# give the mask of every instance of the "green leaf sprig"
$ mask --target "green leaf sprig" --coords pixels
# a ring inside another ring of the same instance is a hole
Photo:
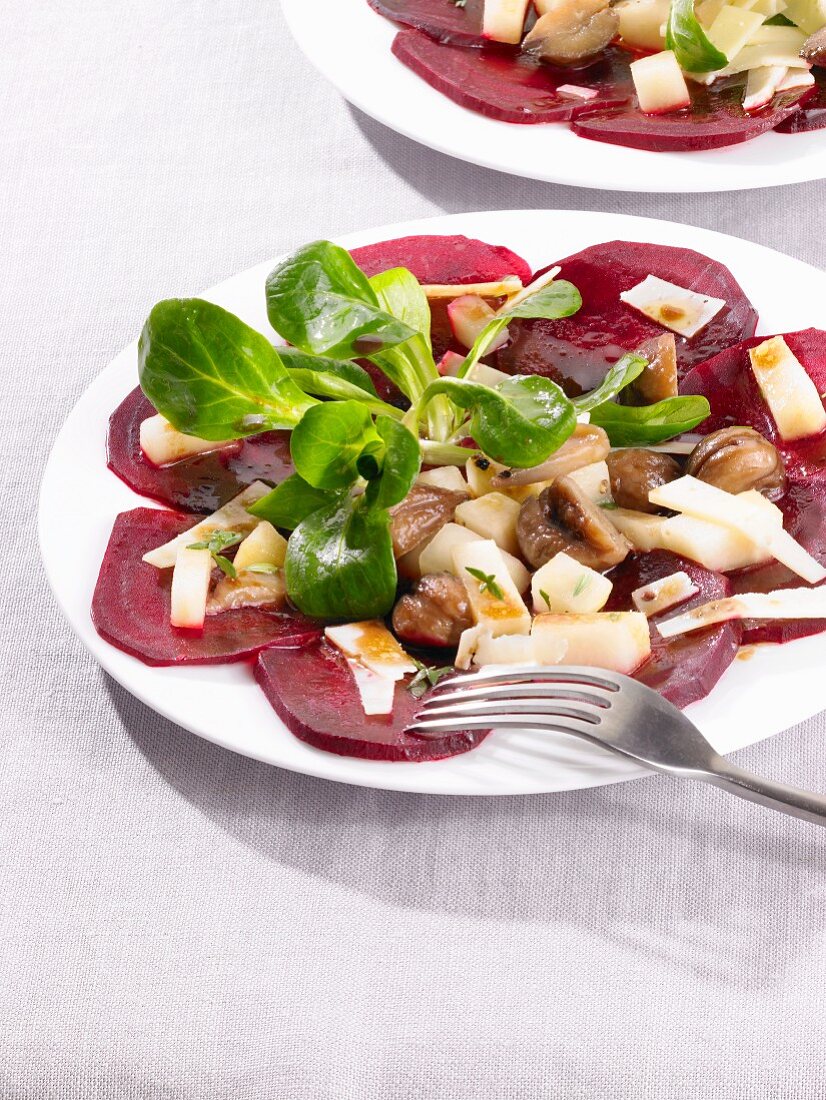
[[[709,39],[695,14],[694,0],[672,0],[666,27],[666,47],[674,52],[678,63],[683,70],[692,73],[703,73],[719,71],[728,65],[728,59]]]
[[[236,579],[237,573],[234,564],[223,554],[224,550],[237,545],[246,537],[241,533],[222,529],[213,531],[208,540],[201,540],[189,545],[188,549],[209,551],[214,562],[225,575],[231,579]]]
[[[504,595],[503,591],[497,582],[494,575],[485,573],[484,571],[473,567],[465,567],[467,572],[479,582],[479,590],[481,594],[487,592],[494,598],[498,600],[504,600]]]

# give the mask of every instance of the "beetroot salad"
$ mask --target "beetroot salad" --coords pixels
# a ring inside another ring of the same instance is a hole
[[[673,152],[716,149],[746,141],[770,130],[792,133],[826,126],[826,4],[821,0],[688,0],[367,0],[371,7],[400,26],[392,47],[394,55],[435,89],[462,106],[493,119],[518,124],[567,122],[578,135],[594,140],[648,150]]]
[[[268,315],[278,344],[218,306],[199,299],[166,300],[153,307],[139,340],[139,387],[111,414],[108,438],[109,467],[134,489],[167,508],[139,507],[116,517],[91,606],[94,626],[106,641],[151,666],[246,662],[276,713],[294,735],[320,750],[387,762],[435,760],[473,749],[487,734],[468,730],[429,740],[408,732],[420,698],[452,670],[497,665],[585,664],[633,675],[681,707],[707,696],[746,642],[785,642],[826,628],[826,333],[816,330],[756,337],[757,312],[727,268],[687,249],[614,240],[556,260],[536,272],[508,248],[456,236],[421,236],[346,251],[325,240],[306,245],[276,267],[265,282]]]

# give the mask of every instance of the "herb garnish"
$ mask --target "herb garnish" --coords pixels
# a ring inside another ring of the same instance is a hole
[[[430,667],[413,658],[418,671],[407,687],[414,698],[421,698],[427,691],[429,687],[435,687],[440,680],[454,671],[452,665],[439,668]]]
[[[586,574],[584,574],[579,577],[573,590],[573,597],[575,598],[581,594],[586,589],[590,583],[590,577]]]
[[[275,575],[279,572],[279,568],[271,563],[261,562],[259,563],[254,563],[245,567],[244,571],[256,574],[269,575]]]
[[[549,594],[545,591],[540,589],[539,593],[541,597],[547,605],[549,611],[550,611],[551,603]]]
[[[223,573],[231,579],[236,579],[237,575],[236,569],[230,560],[223,555],[223,551],[242,542],[245,536],[241,533],[225,530],[214,530],[208,540],[200,541],[189,545],[188,549],[209,551],[215,563]]]
[[[479,569],[471,567],[465,567],[467,572],[480,582],[479,590],[481,594],[488,592],[496,599],[500,600],[504,600],[504,594],[493,574],[487,574],[483,571]]]

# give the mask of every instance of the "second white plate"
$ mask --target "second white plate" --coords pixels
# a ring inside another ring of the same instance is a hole
[[[285,16],[296,41],[309,60],[352,104],[384,125],[435,150],[481,166],[524,177],[582,187],[641,192],[710,192],[774,186],[826,178],[826,131],[797,134],[769,133],[746,143],[719,150],[690,153],[657,153],[601,143],[578,137],[566,124],[518,125],[493,120],[459,106],[427,84],[392,55],[391,46],[398,27],[369,8],[366,0],[281,0]]]

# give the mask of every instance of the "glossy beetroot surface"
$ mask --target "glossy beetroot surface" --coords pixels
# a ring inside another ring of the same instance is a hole
[[[140,446],[140,423],[155,414],[155,410],[137,387],[118,407],[110,418],[107,439],[108,467],[138,494],[152,498],[179,510],[196,513],[214,511],[256,480],[278,483],[292,472],[289,446],[289,432],[269,432],[233,443],[226,449],[162,467],[155,466],[145,458]]]
[[[796,441],[783,441],[778,435],[774,421],[754,379],[747,350],[768,337],[757,337],[728,349],[692,371],[683,381],[682,392],[707,396],[713,415],[697,429],[704,434],[732,424],[751,426],[773,442],[783,456],[787,477],[786,491],[777,502],[784,514],[784,528],[819,561],[826,563],[826,433]],[[784,335],[786,342],[815,383],[819,393],[826,391],[826,332],[814,328]],[[745,623],[744,642],[784,642],[826,630],[826,620],[753,622]],[[735,592],[766,592],[778,588],[799,587],[803,582],[777,562],[739,572],[731,577]]]
[[[647,663],[634,674],[636,679],[657,691],[677,706],[684,707],[705,697],[712,689],[736,656],[741,640],[742,628],[738,622],[729,622],[671,639],[664,639],[655,628],[658,620],[730,594],[731,588],[726,577],[666,551],[655,551],[648,553],[634,553],[608,574],[615,585],[605,610],[612,611],[635,610],[630,595],[636,589],[680,570],[685,571],[699,588],[699,593],[678,607],[649,620],[652,653]]]
[[[433,87],[460,105],[490,118],[512,123],[525,124],[569,121],[580,113],[602,107],[625,105],[634,93],[628,67],[628,54],[612,49],[600,63],[583,70],[565,70],[539,63],[522,55],[498,49],[471,50],[440,43],[417,31],[402,31],[396,36],[392,49],[398,58]],[[598,92],[597,96],[588,100],[557,92],[560,85],[583,85]]]
[[[497,354],[497,366],[510,373],[535,373],[551,377],[574,396],[598,386],[608,369],[621,355],[663,332],[662,327],[620,301],[619,295],[652,274],[684,288],[725,300],[727,305],[709,325],[691,341],[677,336],[678,361],[682,372],[755,332],[757,312],[726,266],[692,250],[652,244],[616,241],[594,246],[554,263],[562,268],[559,278],[569,279],[582,293],[583,308],[572,317],[556,321],[524,320],[510,326],[512,342]]]
[[[496,281],[513,274],[526,283],[531,279],[531,269],[525,260],[507,247],[494,245],[460,235],[423,235],[400,238],[351,250],[351,255],[356,263],[368,277],[396,267],[406,267],[422,284],[445,284],[458,285],[470,283]]]
[[[417,762],[441,759],[468,751],[480,743],[487,734],[483,731],[453,733],[438,740],[427,740],[404,733],[421,704],[401,683],[396,689],[392,716],[365,716],[351,670],[342,654],[323,640],[305,647],[270,649],[260,653],[255,670],[256,678],[279,717],[298,738],[324,751],[366,759]]]
[[[423,31],[434,40],[451,43],[459,43],[466,46],[478,46],[486,43],[482,31],[484,0],[465,0],[464,5],[458,5],[451,0],[367,0],[373,9],[393,21]]]
[[[239,609],[208,617],[202,632],[175,629],[170,623],[170,592],[172,569],[160,570],[141,561],[143,554],[165,543],[193,525],[193,517],[163,510],[140,508],[117,516],[101,568],[92,603],[92,620],[99,634],[111,644],[152,666],[227,663],[251,658],[265,646],[302,644],[318,638],[320,633],[318,626],[297,613],[267,611],[259,609]]]
[[[577,69],[561,69],[526,58],[519,48],[489,43],[482,34],[483,0],[467,0],[460,6],[450,0],[367,0],[375,10],[405,28],[398,33],[392,46],[394,55],[431,86],[461,106],[491,118],[516,124],[570,121],[573,131],[584,138],[652,151],[684,152],[717,149],[746,141],[772,129],[794,132],[826,126],[826,96],[822,71],[816,70],[818,85],[813,91],[797,89],[776,96],[769,106],[749,114],[743,110],[744,76],[736,76],[707,87],[689,81],[691,108],[662,115],[644,114],[639,108],[628,68],[635,55],[618,47],[609,47],[595,64]],[[591,100],[569,99],[558,94],[559,85],[574,84],[597,93]]]

